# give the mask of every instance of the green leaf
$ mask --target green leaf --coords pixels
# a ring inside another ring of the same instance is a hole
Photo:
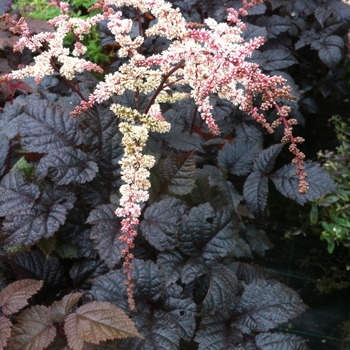
[[[79,307],[76,312],[67,316],[64,327],[68,342],[68,345],[74,350],[83,350],[84,342],[98,344],[99,342],[114,339],[119,339],[127,337],[137,337],[142,338],[129,318],[123,311],[114,305],[108,302],[98,301],[94,301]]]
[[[310,216],[310,221],[312,224],[316,224],[318,220],[318,208],[316,203],[311,203],[311,208],[309,218]]]
[[[9,350],[43,350],[53,341],[56,335],[56,329],[53,324],[51,309],[47,306],[36,305],[24,311],[16,318],[17,322],[13,327],[10,340],[9,341]]]
[[[187,209],[185,204],[181,200],[174,198],[167,198],[147,208],[144,214],[144,219],[140,222],[140,227],[148,242],[160,251],[169,250],[173,250],[178,245],[177,234],[181,221],[182,217]]]
[[[0,307],[2,308],[2,312],[6,315],[10,315],[16,313],[28,304],[28,299],[38,292],[43,286],[43,282],[35,280],[27,279],[23,279],[12,283],[3,289],[0,293]]]

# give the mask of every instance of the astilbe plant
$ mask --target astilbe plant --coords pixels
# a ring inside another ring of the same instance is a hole
[[[15,21],[8,14],[2,17],[14,33],[21,35],[15,50],[30,49],[35,55],[30,65],[0,77],[2,83],[32,77],[46,98],[32,97],[36,102],[24,106],[19,102],[7,107],[3,116],[3,142],[8,153],[10,141],[17,135],[23,152],[40,153],[39,161],[29,164],[21,158],[9,172],[10,153],[3,156],[0,214],[4,216],[1,237],[9,252],[35,245],[48,256],[54,251],[65,258],[73,254],[58,248],[59,233],[79,247],[80,257],[94,256],[82,222],[92,225],[90,236],[102,260],[93,263],[95,271],[93,286],[87,297],[116,304],[130,314],[144,340],[122,341],[120,349],[154,348],[152,344],[166,350],[178,348],[180,339],[199,343],[199,349],[245,349],[251,347],[268,350],[272,342],[296,344],[303,350],[306,346],[298,337],[267,332],[306,309],[297,294],[272,278],[268,271],[236,262],[234,258],[251,255],[251,249],[262,255],[271,245],[264,232],[244,223],[236,212],[242,197],[224,177],[229,173],[235,176],[247,176],[243,191],[247,207],[256,217],[261,216],[266,205],[269,177],[283,194],[302,204],[333,189],[333,185],[326,173],[313,163],[304,163],[304,155],[297,146],[304,140],[291,134],[297,120],[287,117],[290,109],[284,102],[294,98],[282,77],[265,75],[256,64],[246,60],[264,41],[259,37],[246,41],[241,37],[246,25],[238,18],[261,1],[244,2],[240,10],[228,9],[228,23],[219,23],[209,17],[204,24],[187,23],[179,10],[161,0],[98,1],[91,9],[101,12],[86,19],[68,16],[69,4],[57,1],[62,14],[49,22],[56,31],[31,35],[24,20]],[[196,149],[203,151],[193,125],[182,140],[176,140],[176,131],[186,123],[178,119],[178,111],[194,104],[194,116],[198,111],[207,128],[203,134],[218,138],[223,118],[216,120],[215,98],[231,112],[236,105],[271,134],[282,124],[284,132],[282,143],[262,150],[262,130],[249,126],[249,136],[238,135],[232,142],[218,139],[223,146],[217,153],[217,167],[204,163],[199,170]],[[106,26],[118,45],[118,57],[124,62],[95,86],[91,72],[104,73],[100,67],[84,59],[86,48],[80,41],[97,24]],[[48,100],[51,96],[41,88],[45,79],[53,75],[64,80],[80,103],[75,103],[67,116],[67,99],[62,100],[63,109]],[[57,261],[51,256],[47,261],[39,251],[21,253],[7,259],[14,270],[26,269],[39,276],[37,265],[51,264],[58,272]],[[137,250],[135,238],[141,230],[147,241],[158,251],[157,264],[150,260],[142,261],[142,255],[151,256],[152,250],[142,253]],[[271,174],[277,157],[286,142],[293,155],[292,163]],[[168,47],[157,53],[146,53],[146,40],[152,37],[168,39]],[[135,6],[139,24],[139,36],[131,37],[132,20],[123,17],[124,6]],[[158,144],[167,131],[175,148],[187,153],[168,153],[172,145],[161,154]],[[150,13],[155,20],[142,36],[141,14]],[[84,269],[85,262],[77,262],[70,270],[71,280],[78,281],[79,268]],[[264,112],[275,107],[278,117],[271,125],[265,118]],[[69,31],[77,39],[73,48],[65,47],[63,41]],[[195,301],[202,320],[195,336]],[[220,341],[214,346],[210,335],[218,325]],[[114,199],[112,186],[119,186],[120,198]],[[122,258],[125,277],[115,268]],[[87,217],[84,202],[88,202],[90,212]],[[73,282],[91,289],[91,284]],[[83,341],[73,349],[83,349]],[[116,179],[120,172],[123,184]],[[245,336],[261,331],[258,336]]]
[[[120,67],[118,72],[106,76],[105,81],[98,84],[95,91],[74,110],[72,115],[77,116],[90,108],[96,103],[100,103],[115,95],[121,95],[127,89],[140,93],[154,93],[143,113],[114,105],[110,107],[123,122],[118,125],[124,136],[122,142],[125,148],[124,158],[121,162],[123,179],[127,183],[121,187],[121,207],[116,210],[116,215],[123,217],[122,228],[125,235],[120,239],[128,244],[124,251],[126,272],[129,277],[130,308],[134,309],[132,294],[132,285],[130,272],[132,256],[133,239],[137,234],[135,228],[139,223],[138,218],[141,212],[140,203],[147,201],[150,184],[147,178],[155,159],[151,156],[141,154],[150,131],[167,132],[171,126],[163,119],[158,101],[167,102],[166,96],[160,94],[165,86],[178,85],[186,85],[191,89],[189,94],[179,94],[178,98],[193,98],[201,115],[213,135],[219,135],[220,131],[211,113],[210,95],[215,94],[238,105],[271,133],[279,124],[285,124],[283,142],[291,142],[290,149],[295,156],[292,163],[298,165],[295,175],[299,177],[299,193],[306,193],[308,188],[307,175],[304,171],[304,155],[296,146],[304,140],[300,137],[293,137],[291,126],[297,124],[295,119],[288,119],[289,106],[280,107],[275,101],[280,98],[293,99],[289,88],[282,77],[271,77],[262,73],[256,64],[245,61],[264,41],[260,37],[245,43],[241,36],[245,26],[238,17],[247,13],[247,9],[262,1],[243,2],[244,7],[237,12],[234,8],[228,9],[228,24],[218,23],[212,19],[207,19],[205,23],[209,29],[192,29],[178,11],[163,1],[100,1],[92,9],[102,8],[102,13],[84,20],[75,18],[69,18],[66,14],[69,4],[59,2],[62,14],[49,22],[57,28],[55,33],[41,33],[31,37],[24,19],[15,22],[8,16],[4,19],[15,26],[10,30],[23,35],[13,50],[22,50],[26,47],[39,52],[34,64],[2,77],[2,82],[32,76],[38,84],[44,76],[52,74],[56,71],[67,80],[71,80],[76,72],[81,72],[85,70],[101,72],[100,68],[80,57],[85,53],[86,49],[80,42],[83,34],[87,34],[92,26],[105,19],[109,20],[108,27],[121,47],[118,54],[122,57],[130,56],[130,61]],[[119,7],[125,5],[134,6],[143,12],[149,11],[158,19],[157,23],[146,31],[146,35],[161,35],[173,41],[169,48],[160,54],[146,58],[138,51],[144,40],[140,35],[132,41],[128,35],[133,21],[122,18],[122,12],[113,10],[112,5]],[[63,46],[63,40],[68,31],[72,31],[77,39],[73,52]],[[273,107],[277,109],[279,118],[271,125],[266,121],[262,111]],[[260,93],[263,101],[259,107],[253,106],[253,98]],[[48,42],[48,50],[41,52],[42,42]]]

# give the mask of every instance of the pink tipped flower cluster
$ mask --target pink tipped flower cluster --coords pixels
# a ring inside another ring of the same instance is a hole
[[[263,44],[263,38],[256,38],[247,42],[242,39],[242,32],[246,27],[238,16],[247,14],[247,10],[263,0],[243,1],[243,7],[239,11],[228,9],[228,23],[219,23],[210,18],[205,20],[205,25],[186,22],[178,9],[173,9],[171,5],[163,0],[100,0],[90,9],[100,9],[102,13],[86,19],[70,18],[67,11],[68,7],[67,3],[59,2],[62,14],[49,22],[56,31],[31,36],[23,19],[15,22],[8,16],[4,19],[14,26],[11,30],[22,35],[15,49],[22,50],[25,46],[38,53],[33,64],[0,78],[2,80],[20,79],[26,76],[33,76],[38,83],[43,76],[58,72],[68,81],[73,78],[75,72],[81,72],[86,69],[102,73],[101,68],[82,58],[86,50],[81,41],[94,25],[103,20],[108,20],[108,27],[120,47],[118,55],[129,58],[128,62],[120,66],[117,72],[105,76],[88,99],[84,99],[72,114],[76,116],[84,112],[96,103],[100,103],[115,95],[121,95],[126,89],[151,95],[150,101],[142,114],[135,110],[118,105],[113,105],[112,109],[121,120],[119,127],[123,136],[124,156],[121,162],[122,176],[125,183],[120,189],[121,196],[120,206],[116,211],[116,215],[122,217],[122,241],[126,242],[127,247],[123,252],[125,260],[124,265],[127,276],[127,289],[130,307],[135,310],[131,272],[133,255],[129,252],[133,247],[133,239],[137,235],[138,219],[141,213],[141,203],[148,199],[149,178],[149,169],[154,165],[154,158],[142,153],[150,131],[165,132],[171,127],[162,117],[159,104],[169,99],[164,92],[165,88],[171,85],[183,85],[191,88],[190,94],[177,94],[172,99],[193,98],[202,117],[212,134],[219,135],[220,131],[213,117],[210,97],[213,93],[220,98],[228,100],[250,115],[271,133],[280,124],[285,125],[285,132],[282,142],[290,142],[290,150],[294,156],[293,163],[298,165],[296,174],[299,178],[299,193],[307,193],[308,185],[304,168],[304,155],[297,147],[304,139],[292,136],[292,126],[297,122],[293,119],[288,119],[289,107],[277,105],[276,100],[291,99],[290,88],[285,85],[286,81],[281,77],[264,75],[256,64],[247,61],[253,52]],[[158,21],[146,31],[145,36],[156,35],[166,37],[172,41],[171,45],[161,53],[146,58],[140,49],[144,39],[141,35],[133,39],[129,35],[132,24],[131,20],[122,18],[122,13],[114,9],[122,6],[133,6],[141,13],[150,12]],[[276,108],[279,118],[270,125],[266,120],[262,112],[270,108]],[[63,40],[68,32],[73,32],[77,41],[72,51],[64,47]],[[263,101],[259,109],[253,105],[253,100],[256,95],[263,95]],[[43,50],[43,43],[47,44],[47,49]]]

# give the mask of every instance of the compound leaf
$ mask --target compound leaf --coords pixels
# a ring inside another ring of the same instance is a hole
[[[298,63],[298,62],[287,48],[281,48],[279,49],[272,49],[261,52],[256,50],[253,52],[251,60],[259,65],[263,70],[270,71],[284,69],[290,67],[290,66]]]
[[[5,348],[7,344],[7,341],[11,334],[12,324],[12,322],[7,318],[3,316],[1,316],[0,319],[0,345],[1,349]]]
[[[182,283],[187,284],[191,282],[196,278],[205,274],[209,272],[208,266],[206,264],[204,258],[200,257],[195,257],[197,258],[190,258],[183,267],[181,273],[181,279]]]
[[[274,247],[274,246],[266,234],[265,231],[257,229],[255,226],[251,225],[247,225],[244,230],[245,238],[248,242],[252,250],[254,251],[261,256],[265,256],[265,251]]]
[[[268,192],[268,179],[265,174],[257,172],[252,172],[245,181],[243,190],[243,194],[246,201],[246,204],[248,208],[254,215],[258,216],[262,216],[266,205]]]
[[[201,323],[194,340],[199,343],[198,350],[234,350],[241,349],[236,346],[242,342],[243,342],[242,337],[239,331],[232,327],[229,327],[226,315],[222,313],[217,313],[216,315],[210,316],[202,317]]]
[[[323,40],[321,45],[318,49],[318,54],[321,60],[330,68],[335,68],[336,66],[340,61],[342,57],[342,52],[341,48],[344,44],[343,40],[338,36],[332,35],[328,37],[327,37]]]
[[[160,166],[159,173],[161,177],[160,179],[163,185],[167,188],[170,193],[177,195],[184,195],[191,192],[195,185],[195,181],[194,176],[196,167],[193,153],[189,152],[185,154],[176,155],[178,154],[172,154],[162,162]]]
[[[257,335],[254,339],[258,347],[263,350],[307,350],[308,348],[305,340],[298,336],[294,334],[274,333],[267,332],[263,333]]]
[[[26,177],[23,173],[18,167],[14,166],[14,168],[7,174],[3,178],[0,183],[0,216],[4,216],[9,215],[16,213],[20,210],[33,208],[35,201],[39,196],[40,194],[38,187],[34,184],[29,182]]]
[[[90,237],[93,241],[94,246],[98,251],[101,258],[107,264],[109,268],[113,268],[121,259],[121,250],[125,248],[125,243],[120,241],[120,238],[123,233],[121,231],[121,221],[116,216],[114,212],[115,210],[115,206],[111,204],[101,205],[92,210],[86,222],[87,223],[93,225],[91,230]]]
[[[176,282],[180,278],[182,269],[185,264],[185,257],[180,251],[174,250],[176,251],[159,253],[157,257],[157,264],[163,274],[165,278],[165,286],[167,287],[171,284]]]
[[[231,182],[225,180],[223,176],[223,172],[219,169],[213,166],[206,165],[201,169],[197,169],[196,175],[200,177],[203,176],[207,176],[209,181],[210,186],[213,187],[218,186],[220,190],[222,195],[226,196],[229,203],[230,204],[237,208],[237,206],[243,198],[237,191],[234,187]],[[214,198],[214,203],[212,203],[212,200],[208,201],[214,208],[217,201]],[[222,198],[222,206],[225,202]],[[193,192],[197,191],[195,189]]]
[[[197,308],[195,303],[184,293],[182,288],[178,285],[174,284],[167,288],[162,296],[163,301],[161,307],[170,317],[174,322],[177,325],[180,337],[186,340],[190,340],[193,336],[195,329],[196,324],[195,319]]]
[[[56,330],[52,318],[51,309],[48,307],[40,305],[36,305],[28,309],[23,311],[20,315],[16,317],[17,322],[13,327],[10,340],[9,341],[9,350],[32,350],[30,349],[42,350],[46,348],[54,339],[56,335]]]
[[[307,194],[299,194],[298,189],[298,177],[294,175],[297,168],[297,165],[286,165],[274,173],[269,177],[274,183],[277,189],[285,196],[293,200],[302,205],[308,201],[312,201],[323,196],[325,194],[335,191],[335,186],[329,174],[316,163],[305,163],[305,171],[308,175],[307,180],[309,183],[309,188]]]
[[[256,159],[253,166],[253,171],[256,172],[263,174],[269,173],[273,168],[277,157],[281,151],[284,145],[285,144],[277,144],[272,146],[271,146],[266,149],[262,151]]]
[[[208,259],[213,259],[224,256],[234,248],[235,244],[235,240],[238,236],[237,224],[232,206],[223,206],[214,210],[209,203],[205,203],[191,209],[188,215],[183,215],[182,226],[178,234],[179,243],[179,247],[182,252],[193,257],[200,255]]]
[[[13,256],[8,259],[12,267],[17,274],[18,279],[23,279],[30,278],[39,280],[43,280],[44,282],[49,288],[46,288],[46,292],[48,292],[51,296],[54,295],[55,288],[62,288],[65,284],[65,280],[63,270],[57,258],[53,256],[46,258],[44,254],[39,251],[32,251],[28,252],[22,252]]]
[[[57,323],[61,323],[63,320],[68,314],[71,309],[79,300],[85,293],[71,293],[69,294],[64,296],[60,301],[56,301],[51,305],[52,311],[52,316],[53,322]]]
[[[128,337],[141,337],[134,325],[127,315],[119,308],[108,302],[98,301],[94,301],[79,307],[76,312],[67,316],[64,327],[69,346],[74,350],[83,350],[84,344],[85,341],[90,343],[97,344],[101,341],[103,341]]]
[[[143,319],[142,321],[138,318],[139,323],[135,322],[139,331],[144,338],[145,339],[134,338],[125,340],[120,343],[120,350],[142,349],[143,350],[178,350],[180,338],[178,328],[178,326],[167,312],[157,309],[149,309],[147,310],[142,310],[143,314]]]
[[[143,310],[149,303],[158,300],[164,290],[165,285],[161,274],[156,264],[149,260],[145,261],[136,259],[133,262],[133,268],[132,273],[134,286],[134,296],[137,309]],[[125,282],[126,278],[122,270],[112,271],[96,279],[92,288],[91,294],[95,299],[112,302],[120,307],[125,311],[129,312],[130,310],[127,301]]]
[[[71,269],[70,268],[69,274],[72,280],[73,286],[77,289],[83,290],[86,289],[90,289],[93,283],[94,279],[108,272],[109,270],[105,263],[99,259],[86,259],[80,260],[75,262]]]
[[[53,152],[51,152],[41,159],[36,169],[36,175],[39,181],[46,176],[50,176],[53,181],[57,182],[58,185],[66,185],[72,182],[83,183],[91,181],[95,176],[98,171],[98,165],[93,161],[89,160],[87,154],[80,150],[70,147],[63,147]]]
[[[100,181],[106,188],[110,190],[114,187],[120,186],[120,170],[121,170],[119,162],[123,155],[123,148],[121,145],[121,138],[119,134],[115,134],[113,138],[105,143],[103,147],[102,152],[98,160],[99,176],[101,177]]]
[[[245,284],[250,284],[257,279],[272,279],[274,276],[271,271],[256,265],[243,263],[239,262],[233,262],[227,266],[236,276],[238,279],[244,281]]]
[[[6,135],[0,134],[0,176],[2,176],[6,168],[6,162],[8,155],[8,154],[10,147],[10,141],[8,137]]]
[[[1,237],[4,243],[10,246],[21,244],[28,246],[32,245],[37,242],[42,238],[49,238],[59,229],[60,225],[64,224],[68,210],[72,209],[76,199],[72,192],[65,188],[56,186],[50,183],[46,182],[42,184],[42,194],[36,204],[32,208],[18,211],[18,213],[6,217],[3,223],[3,227]]]
[[[43,285],[42,281],[28,279],[23,280],[15,281],[3,289],[0,293],[0,306],[2,310],[5,315],[9,315],[13,314],[17,312],[21,309],[28,304],[28,299],[32,297],[37,291],[41,289]]]
[[[217,185],[211,186],[209,181],[209,177],[207,176],[205,177],[198,177],[196,180],[196,186],[191,193],[194,203],[200,204],[209,203],[214,207],[218,207],[226,204],[230,204],[229,198],[222,193],[220,189]]]
[[[225,266],[216,262],[212,261],[208,263],[209,269],[209,274],[210,281],[209,288],[206,295],[202,305],[202,314],[210,314],[225,310],[233,306],[236,299],[236,295],[238,291],[239,287],[239,283],[235,275]]]
[[[88,145],[94,146],[94,149],[98,150],[102,150],[108,142],[112,140],[116,134],[118,129],[118,123],[117,119],[114,114],[106,104],[99,104],[88,109],[79,122],[79,124],[83,131],[83,142]]]
[[[261,143],[247,141],[241,142],[233,140],[231,144],[227,143],[218,154],[218,163],[222,170],[228,171],[234,175],[243,176],[249,174],[251,170],[255,158],[261,149]]]
[[[35,103],[30,103],[26,104],[25,111],[22,115],[19,125],[19,131],[21,138],[21,145],[25,150],[30,152],[45,153],[65,147],[75,147],[81,143],[79,130],[77,126],[77,120],[71,117],[69,113],[53,103],[52,103],[47,100],[36,100]]]
[[[178,243],[176,236],[182,217],[186,210],[186,205],[181,200],[171,197],[154,204],[147,208],[144,214],[144,218],[141,222],[140,227],[148,242],[161,251],[175,249]]]
[[[278,282],[258,279],[249,284],[244,286],[245,289],[237,304],[236,309],[238,314],[235,318],[235,326],[244,333],[248,334],[252,332],[264,332],[276,327],[282,323],[287,322],[288,320],[296,317],[307,308],[295,291]]]
[[[266,27],[267,33],[268,38],[275,38],[281,33],[289,30],[291,25],[290,21],[285,17],[282,17],[277,15],[273,15],[271,16],[260,16],[256,21],[256,25],[260,26],[261,27]]]

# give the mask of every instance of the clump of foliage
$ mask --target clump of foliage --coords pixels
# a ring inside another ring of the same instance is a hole
[[[130,337],[141,337],[128,317],[122,310],[110,303],[97,301],[85,304],[70,312],[74,306],[85,293],[71,293],[66,295],[60,300],[54,302],[51,306],[35,305],[25,310],[18,315],[19,311],[28,304],[28,299],[41,289],[43,282],[29,279],[23,279],[12,283],[0,291],[0,306],[3,314],[0,318],[0,347],[4,348],[8,344],[8,350],[23,349],[23,348],[40,350],[45,349],[58,337],[58,333],[65,334],[70,350],[83,350],[85,342],[96,344],[107,340]],[[65,343],[56,341],[54,345],[64,347]],[[16,314],[14,326],[9,317]]]
[[[240,258],[264,254],[272,245],[265,232],[256,228],[248,218],[262,216],[266,206],[269,179],[283,195],[303,204],[335,189],[331,178],[318,164],[304,161],[304,155],[299,149],[303,139],[292,134],[297,107],[285,79],[277,75],[265,75],[249,57],[262,44],[261,31],[245,24],[237,17],[265,4],[243,2],[242,10],[228,9],[229,25],[210,19],[185,21],[180,12],[161,0],[116,1],[111,4],[101,1],[92,8],[102,11],[84,19],[69,16],[69,4],[58,3],[63,14],[50,22],[57,30],[32,35],[24,21],[4,17],[5,21],[20,38],[14,48],[33,63],[1,77],[2,84],[14,84],[0,119],[1,162],[0,201],[2,256],[1,267],[8,280],[34,278],[45,282],[39,298],[41,304],[50,305],[75,293],[85,292],[78,310],[108,302],[123,310],[131,319],[142,338],[130,338],[97,345],[79,343],[86,349],[223,349],[270,349],[277,344],[286,349],[307,349],[305,342],[296,335],[273,332],[275,327],[299,315],[306,307],[295,291],[275,280],[267,270],[240,262]],[[116,57],[107,74],[97,65],[85,60],[86,47],[82,39],[97,23],[103,44],[116,48]],[[75,350],[64,333],[60,333],[47,348],[64,349],[67,345]],[[276,158],[289,147],[293,164],[285,164],[275,169]],[[276,131],[284,143],[273,145],[264,141],[265,134]],[[71,50],[63,45],[70,32],[76,40]],[[104,77],[103,81],[96,80],[89,71],[99,72]],[[68,310],[59,323],[66,323],[72,317]],[[26,80],[16,90],[15,79]],[[180,8],[185,18],[188,10]]]
[[[12,4],[12,9],[18,9],[23,16],[46,21],[51,19],[59,15],[60,11],[59,7],[55,6],[51,6],[51,0],[31,0],[17,1],[15,0]]]
[[[342,244],[347,247],[350,247],[350,173],[349,165],[350,157],[350,125],[349,120],[344,120],[339,116],[333,116],[330,121],[334,124],[334,128],[340,145],[336,148],[336,152],[320,152],[319,157],[324,162],[323,166],[332,177],[336,185],[337,189],[334,193],[323,196],[322,198],[313,203],[310,218],[312,224],[320,223],[324,227],[320,238],[328,243],[328,250],[331,254],[334,251],[336,244]]]

